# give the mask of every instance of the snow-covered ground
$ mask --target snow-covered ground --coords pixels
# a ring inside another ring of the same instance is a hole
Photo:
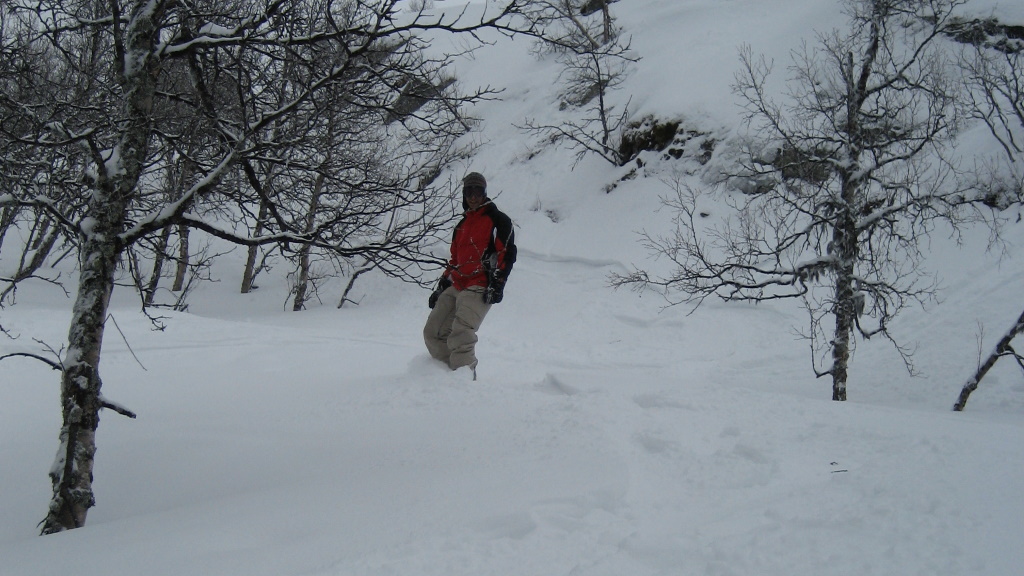
[[[807,345],[792,334],[805,315],[791,303],[666,308],[659,295],[609,289],[608,274],[655,265],[637,241],[637,230],[666,231],[671,214],[658,210],[666,174],[654,172],[604,191],[626,172],[590,158],[571,170],[572,154],[540,147],[511,124],[554,114],[555,67],[528,55],[528,39],[502,40],[459,64],[463,83],[504,88],[503,100],[481,104],[480,152],[471,163],[450,169],[453,180],[472,168],[486,174],[498,205],[516,220],[520,255],[502,303],[493,308],[481,331],[479,381],[471,382],[428,359],[419,334],[427,313],[425,290],[376,278],[358,281],[355,307],[335,308],[340,288],[303,313],[283,312],[284,284],[268,281],[253,295],[236,295],[241,254],[227,258],[193,300],[189,314],[168,314],[166,331],[154,332],[127,289],[117,294],[102,360],[105,396],[139,413],[136,421],[106,412],[99,430],[95,485],[98,501],[83,529],[46,537],[35,536],[49,498],[48,470],[56,450],[60,416],[57,375],[38,362],[20,358],[0,362],[0,575],[414,576],[881,575],[1015,575],[1024,567],[1024,374],[1008,360],[1000,361],[961,414],[949,411],[981,350],[986,354],[1022,308],[1024,223],[1007,227],[1008,253],[987,252],[988,230],[974,230],[960,247],[940,231],[933,237],[929,265],[942,281],[941,303],[901,315],[894,330],[917,347],[918,378],[911,378],[887,342],[860,342],[852,366],[848,403],[830,402],[830,380],[813,378]],[[738,115],[729,88],[740,42],[785,62],[788,49],[843,20],[834,2],[818,0],[620,0],[614,7],[643,61],[617,99],[641,115],[678,116],[710,129],[735,124]],[[3,326],[23,336],[18,341],[0,340],[0,354],[34,347],[33,337],[58,345],[66,338],[69,302],[51,286],[38,286],[3,311]],[[435,0],[436,11],[458,2]]]

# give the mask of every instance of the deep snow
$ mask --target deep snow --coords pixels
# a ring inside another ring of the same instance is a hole
[[[241,254],[232,254],[215,272],[220,280],[195,294],[189,314],[169,314],[166,331],[154,332],[127,290],[118,292],[103,355],[104,396],[139,413],[137,421],[106,412],[99,431],[95,486],[98,500],[85,528],[49,537],[35,536],[51,491],[46,474],[55,453],[60,419],[56,374],[37,362],[19,358],[0,362],[0,575],[308,575],[759,575],[1013,575],[1021,572],[1024,525],[1024,376],[1008,359],[1000,362],[960,414],[949,411],[981,350],[986,353],[1022,310],[1024,224],[1008,225],[1006,254],[988,250],[988,230],[971,230],[961,246],[937,230],[928,263],[943,285],[939,304],[901,315],[895,330],[917,346],[918,378],[911,378],[887,342],[859,342],[852,366],[848,403],[830,402],[830,381],[814,379],[806,343],[792,335],[805,316],[791,303],[666,308],[658,294],[608,289],[608,275],[638,266],[656,266],[636,240],[638,230],[666,231],[671,215],[658,208],[669,168],[658,165],[604,193],[625,171],[588,158],[571,171],[572,153],[544,148],[512,126],[525,118],[554,115],[555,67],[528,54],[529,40],[499,40],[458,65],[463,84],[505,88],[503,99],[478,106],[480,151],[470,164],[450,168],[453,180],[472,168],[486,173],[495,202],[516,220],[520,255],[502,303],[494,307],[481,329],[479,382],[470,382],[428,359],[420,339],[428,291],[374,277],[358,281],[359,306],[334,309],[341,288],[304,313],[283,312],[284,283],[267,282],[254,295],[236,295]],[[637,114],[677,115],[709,130],[734,125],[738,115],[729,87],[742,41],[784,63],[787,52],[812,33],[843,22],[834,2],[817,0],[622,0],[613,6],[643,59],[629,84],[614,97]],[[0,340],[0,353],[36,348],[33,337],[58,345],[66,334],[70,302],[48,285],[19,291],[19,304],[3,310],[3,326],[22,335],[18,341]],[[973,9],[1024,18],[1024,9],[987,2]],[[436,11],[458,3],[436,0]]]

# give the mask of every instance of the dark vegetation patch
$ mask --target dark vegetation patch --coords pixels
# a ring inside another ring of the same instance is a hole
[[[420,78],[410,78],[402,88],[398,97],[389,108],[387,120],[388,123],[408,117],[417,112],[430,101],[441,101],[445,91],[457,80],[453,77],[441,78],[437,85],[432,84]]]
[[[605,6],[616,2],[619,0],[589,0],[580,7],[580,12],[582,16],[588,16],[601,10]]]
[[[715,151],[718,140],[709,132],[686,127],[683,121],[678,119],[666,120],[648,116],[629,123],[623,130],[618,151],[621,167],[634,162],[632,169],[616,181],[606,187],[605,191],[610,192],[616,188],[619,183],[637,178],[641,169],[645,166],[645,160],[652,160],[650,156],[640,158],[643,152],[653,152],[659,154],[662,162],[690,162],[690,172],[694,167],[692,163],[703,166],[709,163]]]
[[[830,176],[834,165],[828,160],[833,154],[828,151],[809,151],[790,146],[784,146],[776,155],[772,162],[773,166],[778,170],[783,178],[789,180],[796,179],[819,185],[824,183]]]
[[[699,164],[704,165],[711,159],[717,142],[710,133],[684,127],[680,120],[662,120],[649,116],[627,125],[623,132],[619,149],[619,156],[622,160],[622,166],[634,160],[644,151],[661,152],[664,160],[674,159],[678,160],[687,157],[695,159]]]
[[[994,18],[968,20],[960,19],[954,22],[947,33],[952,39],[965,44],[988,47],[1009,54],[1015,54],[1024,52],[1024,25],[1016,25],[1003,23]]]

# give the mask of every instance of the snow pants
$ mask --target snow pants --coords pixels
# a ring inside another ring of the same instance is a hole
[[[463,366],[475,366],[477,362],[475,354],[475,346],[478,340],[477,331],[491,306],[483,301],[484,287],[470,287],[460,291],[450,286],[439,297],[428,317],[423,330],[425,344],[432,357],[445,363],[453,370]]]

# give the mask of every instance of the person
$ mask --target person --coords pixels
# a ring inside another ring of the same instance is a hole
[[[428,301],[430,311],[423,332],[425,344],[432,357],[447,364],[453,370],[468,366],[475,381],[478,361],[475,354],[475,347],[478,340],[477,332],[492,305],[502,301],[505,284],[516,260],[516,249],[512,222],[487,196],[487,181],[479,172],[471,172],[463,178],[463,202],[464,216],[454,228],[449,261]]]

